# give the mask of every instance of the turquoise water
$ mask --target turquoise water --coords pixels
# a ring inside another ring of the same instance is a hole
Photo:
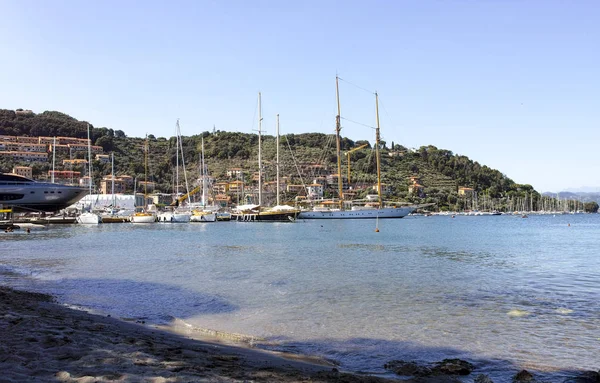
[[[523,367],[553,381],[581,370],[600,368],[600,359],[600,215],[520,216],[410,217],[400,220],[379,220],[380,233],[374,231],[376,223],[368,220],[318,221],[275,223],[153,224],[148,225],[106,224],[95,227],[54,225],[45,230],[0,235],[0,282],[11,286],[53,293],[63,302],[118,316],[165,323],[177,317],[194,326],[256,336],[266,339],[258,347],[318,355],[340,363],[343,369],[384,374],[383,363],[394,359],[434,361],[453,356],[474,362],[479,370],[501,381]]]

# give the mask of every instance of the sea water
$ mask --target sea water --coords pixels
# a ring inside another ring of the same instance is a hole
[[[456,357],[474,362],[478,370],[502,382],[523,367],[554,381],[600,365],[600,215],[553,215],[547,216],[459,216],[409,217],[399,220],[379,220],[377,233],[374,220],[310,220],[288,223],[117,224],[53,226],[27,233],[0,234],[0,283],[14,287],[52,293],[62,302],[118,317],[140,319],[150,323],[168,323],[176,318],[196,327],[254,336],[256,347],[315,355],[334,361],[344,370],[384,374],[383,364],[394,359],[412,360],[425,363]]]

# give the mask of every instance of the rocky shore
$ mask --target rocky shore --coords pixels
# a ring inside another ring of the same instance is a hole
[[[377,383],[395,381],[378,377],[340,372],[333,366],[313,358],[276,354],[254,349],[223,344],[217,341],[199,340],[161,329],[77,310],[55,303],[50,295],[15,290],[0,286],[0,382],[155,382],[314,382]],[[445,360],[432,366],[419,366],[412,362],[394,361],[385,366],[388,370],[406,378],[413,377],[402,382],[438,383],[460,382],[459,377],[471,374],[473,367],[470,363],[458,360]],[[600,374],[591,372],[571,382],[600,382]],[[523,382],[535,382],[534,376],[523,371],[512,381]],[[485,374],[469,377],[480,383],[492,382]]]
[[[46,382],[206,382],[369,382],[377,383],[390,381],[379,377],[355,375],[341,372],[329,365],[311,363],[301,358],[290,359],[263,351],[192,339],[162,330],[69,308],[53,302],[53,298],[48,295],[14,290],[0,286],[0,382],[21,382],[25,381]],[[453,381],[445,378],[419,378],[414,382],[448,382]]]

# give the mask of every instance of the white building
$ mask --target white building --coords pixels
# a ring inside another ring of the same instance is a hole
[[[324,194],[324,186],[318,183],[314,183],[306,186],[307,194],[308,197],[312,199],[316,199],[323,198]]]

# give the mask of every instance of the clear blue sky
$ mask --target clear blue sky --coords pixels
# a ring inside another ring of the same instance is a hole
[[[539,191],[555,191],[586,186],[600,187],[600,1],[517,1],[510,0],[464,1],[226,1],[26,1],[0,0],[0,108],[61,111],[94,124],[124,131],[128,136],[172,136],[179,117],[184,136],[213,129],[248,132],[255,128],[257,91],[263,92],[263,129],[274,135],[275,113],[281,114],[281,133],[333,132],[335,111],[335,74],[369,90],[378,90],[384,107],[380,107],[383,139],[411,147],[430,144],[462,154],[503,172],[517,182],[530,183]],[[351,84],[341,83],[342,116],[369,125],[374,125],[374,98]],[[375,139],[372,129],[344,121],[343,134],[353,139]]]

